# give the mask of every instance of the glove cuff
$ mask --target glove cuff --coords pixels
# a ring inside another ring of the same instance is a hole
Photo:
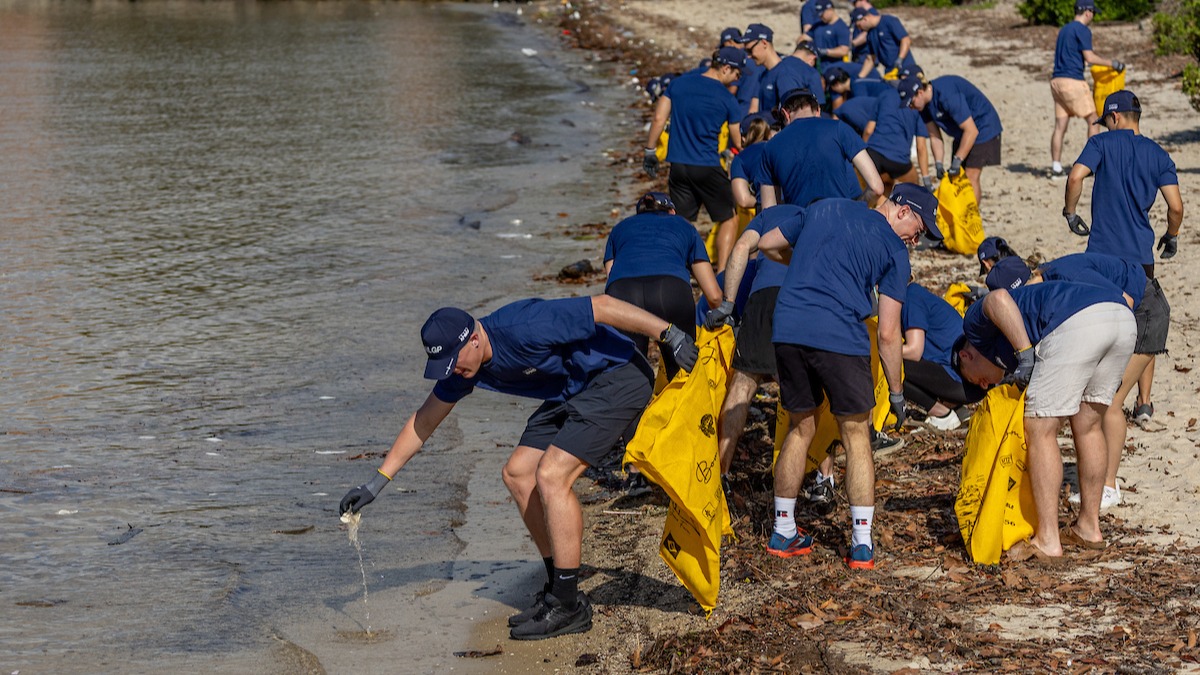
[[[372,495],[374,497],[378,495],[384,487],[392,480],[381,471],[377,471],[372,477],[364,486]]]
[[[894,403],[903,403],[905,399],[903,392],[889,392],[889,402]]]

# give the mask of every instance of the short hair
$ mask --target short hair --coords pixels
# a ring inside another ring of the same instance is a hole
[[[808,108],[814,110],[820,110],[819,102],[813,93],[806,89],[799,89],[788,93],[786,97],[781,103],[780,108],[790,113],[794,113],[803,108]]]
[[[801,51],[807,51],[812,54],[817,55],[813,48],[811,41],[804,40],[799,42],[798,42],[793,52],[794,53]]]

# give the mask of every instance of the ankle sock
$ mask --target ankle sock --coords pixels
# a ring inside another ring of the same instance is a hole
[[[1063,167],[1061,162],[1056,161],[1052,163],[1052,170],[1056,173],[1063,172]]]
[[[552,586],[552,582],[554,578],[554,570],[553,557],[544,557],[543,562],[546,570],[547,580],[543,589],[544,592],[550,592]]]
[[[573,610],[577,608],[578,582],[579,568],[560,568],[554,567],[551,593],[566,610]]]
[[[797,528],[794,516],[794,512],[797,499],[793,498],[791,499],[774,497],[775,513],[775,518],[774,531],[785,537],[790,538],[796,536],[797,532]]]
[[[850,508],[853,526],[852,531],[852,546],[865,545],[873,549],[873,544],[871,536],[871,530],[873,517],[874,507],[858,506],[851,505]]]

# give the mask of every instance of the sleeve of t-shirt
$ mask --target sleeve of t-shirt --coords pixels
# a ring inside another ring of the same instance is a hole
[[[455,403],[464,398],[472,392],[475,386],[475,378],[469,380],[458,375],[452,375],[449,377],[436,383],[432,392],[436,398],[445,403]]]
[[[838,46],[850,46],[850,34],[848,26],[841,22],[839,22],[834,24],[834,37]]]
[[[901,310],[901,322],[902,332],[914,328],[928,331],[928,319],[924,304],[916,301],[911,298],[912,294],[908,294]]]
[[[825,97],[822,78],[816,69],[810,68],[805,71],[806,82],[803,83],[803,86],[811,91],[820,105],[824,105],[825,101]]]
[[[928,128],[922,119],[920,114],[913,110],[909,109],[904,112],[911,125],[916,136],[923,138],[929,138],[929,133]]]
[[[1093,50],[1092,39],[1092,34],[1089,28],[1083,26],[1083,30],[1077,31],[1077,39],[1079,48],[1081,52],[1085,50]]]
[[[888,32],[898,45],[903,38],[908,36],[907,32],[900,20],[894,17],[887,17],[892,20],[886,22],[886,28]]]
[[[1164,151],[1162,165],[1158,178],[1158,186],[1161,187],[1169,185],[1178,185],[1178,180],[1176,166],[1173,160]]]
[[[963,324],[964,334],[969,342],[977,348],[981,346],[987,348],[992,342],[998,332],[997,328],[984,314],[982,302],[976,302],[969,307],[964,316]]]
[[[730,166],[730,180],[740,178],[749,182],[751,181],[745,166],[746,163],[743,159],[744,152],[735,156]]]
[[[1081,164],[1085,166],[1094,173],[1098,168],[1102,158],[1102,154],[1099,148],[1099,135],[1097,135],[1087,141],[1084,148],[1074,163]]]
[[[957,92],[950,95],[944,95],[939,98],[940,105],[944,113],[948,114],[960,128],[972,116],[970,108],[962,94]]]
[[[725,97],[726,117],[726,121],[731,127],[736,126],[740,123],[742,116],[740,108],[736,98],[731,93]]]
[[[616,228],[610,233],[606,243],[603,262],[607,262],[614,259],[614,242],[613,244],[614,237],[617,233]]]
[[[692,241],[689,259],[691,263],[702,262],[710,262],[710,261],[704,241],[696,230],[689,225],[689,227],[692,231]]]
[[[806,214],[802,213],[798,217],[791,219],[779,224],[778,228],[790,245],[794,247],[803,228],[806,220]]]
[[[860,136],[856,135],[852,129],[845,125],[839,126],[838,140],[843,150],[845,157],[851,159],[855,157],[860,152],[865,150],[866,146]],[[904,282],[907,283],[907,277]]]
[[[907,287],[911,274],[911,268],[907,248],[902,248],[891,254],[890,264],[878,286],[880,294],[885,295],[898,301],[904,303],[907,293]]]

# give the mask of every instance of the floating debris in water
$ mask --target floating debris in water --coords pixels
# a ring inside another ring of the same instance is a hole
[[[78,510],[59,509],[56,513],[56,515],[72,515],[78,513]]]
[[[347,451],[341,450],[317,450],[314,454],[324,455],[328,455],[343,454]]]

